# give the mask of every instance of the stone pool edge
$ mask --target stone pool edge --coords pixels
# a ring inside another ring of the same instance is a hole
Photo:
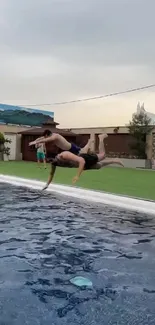
[[[74,186],[68,186],[57,184],[51,184],[46,191],[49,192],[53,192],[64,195],[66,196],[84,200],[84,201],[97,203],[107,205],[118,207],[124,209],[155,215],[155,202],[139,199],[123,196],[102,192],[73,187]],[[21,186],[39,190],[42,189],[45,183],[40,181],[22,178],[13,176],[5,175],[0,174],[0,183],[8,183],[17,186]]]

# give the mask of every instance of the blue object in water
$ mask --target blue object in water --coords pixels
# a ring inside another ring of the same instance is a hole
[[[84,277],[79,276],[72,278],[70,281],[71,283],[77,286],[82,287],[82,286],[87,287],[92,287],[93,284],[92,283],[89,279]]]

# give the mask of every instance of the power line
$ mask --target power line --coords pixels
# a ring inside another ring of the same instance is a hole
[[[101,99],[114,96],[118,96],[118,95],[130,93],[146,89],[153,88],[155,87],[155,84],[150,84],[152,85],[147,85],[142,87],[134,88],[123,91],[111,93],[99,96],[92,97],[81,99],[67,101],[51,103],[41,104],[39,104],[25,105],[29,107],[42,106],[55,106],[69,104],[81,102],[84,102],[94,100]]]

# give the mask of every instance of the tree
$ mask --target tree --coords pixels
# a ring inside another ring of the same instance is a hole
[[[5,140],[4,136],[0,131],[0,144],[3,144]]]
[[[146,157],[146,137],[152,130],[154,128],[151,124],[151,120],[144,111],[140,113],[133,114],[132,121],[129,122],[129,132],[133,137],[133,141],[130,145],[131,148],[139,158],[145,159]]]

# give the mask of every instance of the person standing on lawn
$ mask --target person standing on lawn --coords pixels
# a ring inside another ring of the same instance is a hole
[[[35,145],[35,147],[37,150],[37,158],[38,166],[40,167],[41,162],[45,163],[44,164],[44,168],[46,169],[46,148],[44,143],[39,143]]]

